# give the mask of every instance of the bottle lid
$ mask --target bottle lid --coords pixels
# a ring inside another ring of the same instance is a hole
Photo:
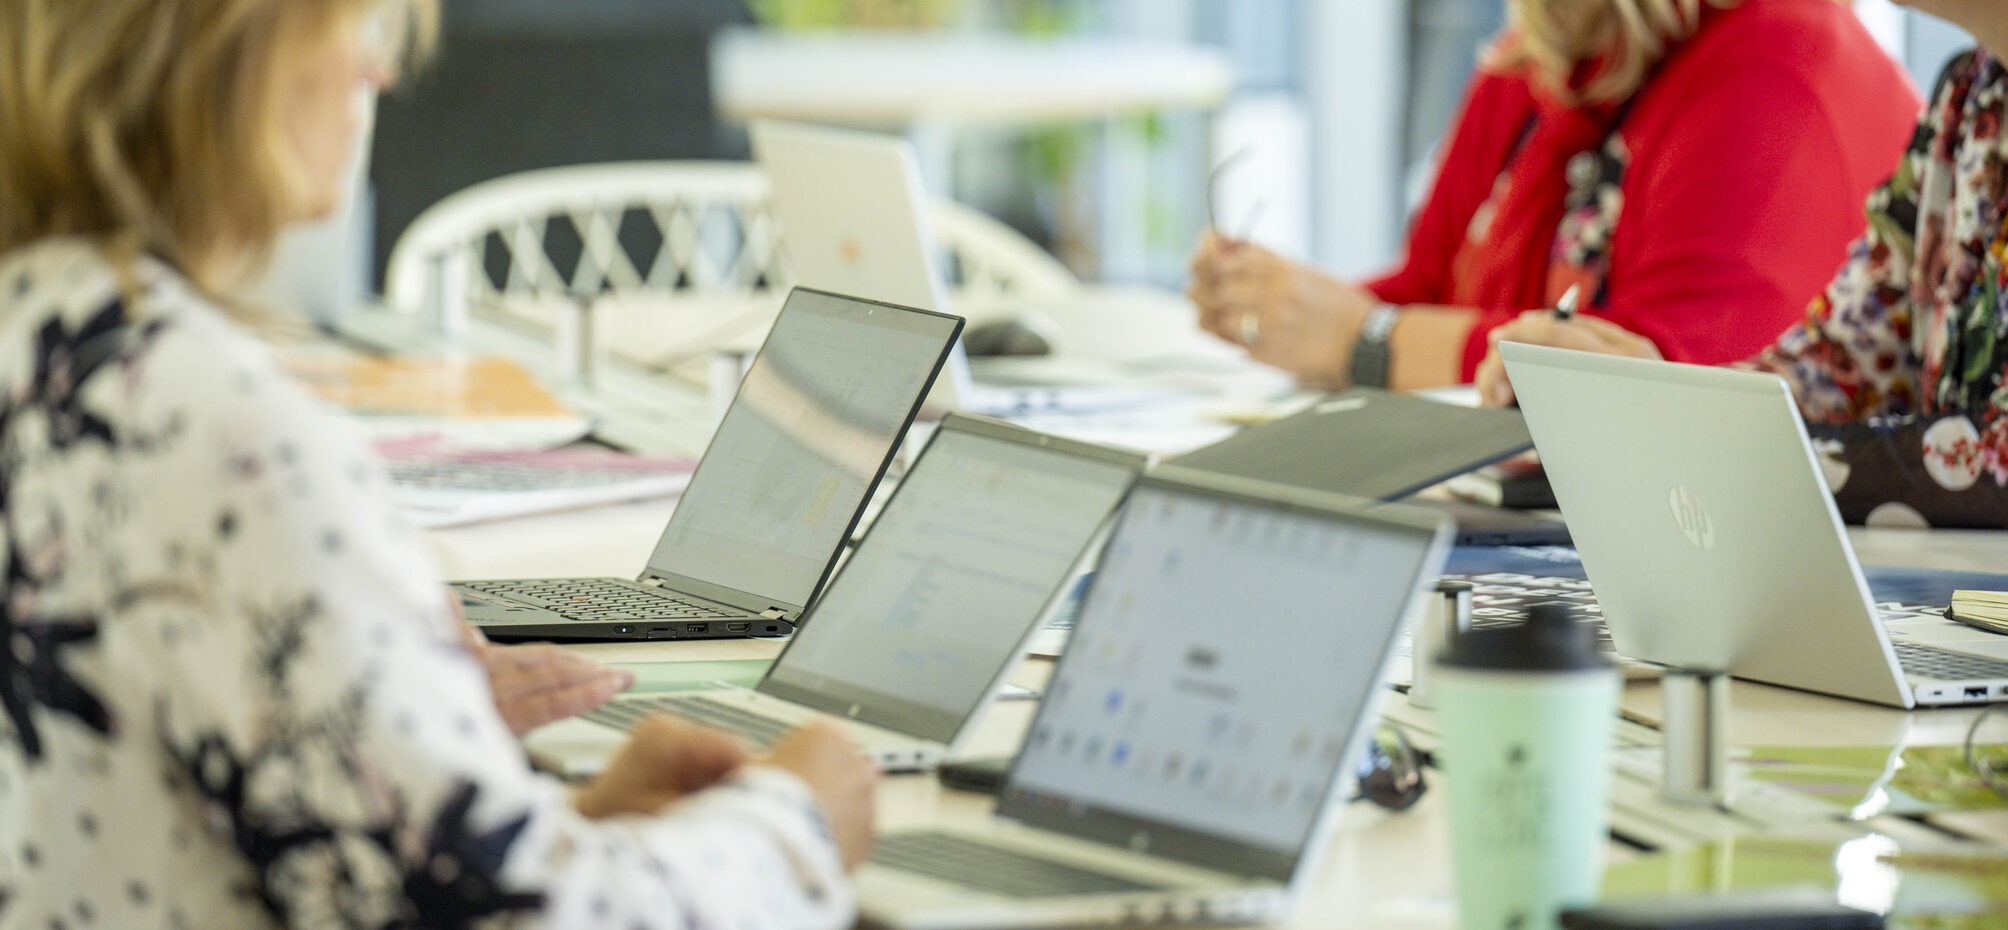
[[[1441,654],[1438,665],[1467,669],[1515,671],[1579,671],[1611,668],[1611,664],[1597,647],[1594,631],[1587,625],[1577,622],[1569,605],[1551,602],[1529,606],[1526,622],[1509,626],[1471,630],[1458,635]]]

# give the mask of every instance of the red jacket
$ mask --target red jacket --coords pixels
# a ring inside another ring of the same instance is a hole
[[[1558,229],[1556,255],[1579,254],[1585,237],[1605,274],[1603,290],[1587,309],[1652,339],[1669,359],[1715,365],[1748,358],[1793,324],[1843,261],[1846,244],[1864,229],[1863,197],[1889,176],[1908,140],[1922,102],[1908,78],[1871,39],[1847,4],[1827,0],[1748,0],[1712,18],[1667,58],[1634,99],[1617,132],[1629,161],[1613,181],[1619,198],[1603,197],[1605,244],[1597,239],[1598,221]],[[1456,297],[1473,292],[1470,263],[1485,245],[1471,236],[1474,216],[1512,167],[1517,145],[1539,114],[1539,103],[1523,76],[1480,73],[1471,85],[1427,202],[1415,220],[1402,264],[1366,286],[1388,302],[1470,306]],[[1487,350],[1486,334],[1530,306],[1478,306],[1481,315],[1465,346],[1462,375],[1468,381]],[[1550,303],[1565,285],[1551,277]]]

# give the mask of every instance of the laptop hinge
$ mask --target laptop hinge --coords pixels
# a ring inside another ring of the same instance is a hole
[[[664,580],[658,577],[645,577],[640,580],[641,585],[652,587],[661,587],[665,584]]]
[[[760,612],[759,616],[764,619],[772,619],[777,620],[785,618],[786,612],[785,608],[773,607]]]

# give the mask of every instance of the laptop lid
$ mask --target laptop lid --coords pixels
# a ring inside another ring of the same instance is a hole
[[[1019,656],[1019,647],[1113,512],[1146,460],[1143,455],[1065,440],[993,420],[950,414],[906,476],[761,684],[762,692],[892,730],[944,743],[951,741]]]
[[[675,589],[756,612],[775,608],[792,620],[820,589],[963,324],[957,317],[798,287],[791,292],[695,470],[642,574]]]
[[[1315,857],[1325,818],[1386,690],[1381,674],[1397,629],[1438,575],[1448,553],[1449,522],[1396,507],[1365,513],[1355,499],[1165,466],[1138,482],[1117,521],[1079,614],[1075,631],[1000,796],[998,814],[1054,831],[1224,871],[1294,883]]]
[[[898,136],[771,120],[754,120],[748,128],[754,154],[769,178],[771,202],[795,280],[807,286],[950,313],[949,292],[940,265],[928,208],[928,196],[911,141]],[[973,385],[960,341],[954,346],[943,378],[927,407],[944,413]]]
[[[1515,411],[1459,406],[1420,397],[1355,387],[1330,396],[1291,416],[1243,429],[1228,438],[1169,460],[1177,465],[1371,499],[1392,500],[1532,447],[1532,441],[1522,417]]]
[[[1748,679],[1898,706],[1913,704],[1787,385],[1770,374],[1620,358],[1502,342],[1502,357],[1617,649],[1627,656],[1677,667],[1724,670]]]

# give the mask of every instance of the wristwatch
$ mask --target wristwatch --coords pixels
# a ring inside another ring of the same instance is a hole
[[[1386,388],[1389,378],[1390,359],[1388,341],[1392,330],[1400,318],[1400,309],[1392,304],[1382,303],[1372,308],[1365,317],[1359,336],[1353,347],[1348,371],[1350,383],[1355,386]]]

